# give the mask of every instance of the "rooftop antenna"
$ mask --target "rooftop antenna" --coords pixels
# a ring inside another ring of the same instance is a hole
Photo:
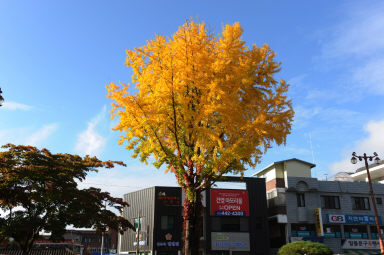
[[[309,133],[309,140],[311,152],[312,158],[312,163],[315,164],[315,160],[314,155],[312,143],[311,133]],[[317,177],[315,171],[316,171],[314,168],[313,172],[314,170],[314,177]]]

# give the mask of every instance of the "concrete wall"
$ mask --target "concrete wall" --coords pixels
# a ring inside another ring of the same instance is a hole
[[[287,176],[290,177],[311,177],[311,167],[307,164],[305,164],[301,162],[293,160],[289,160],[291,161],[285,161],[286,166],[285,168],[287,172]]]
[[[340,209],[322,209],[323,223],[326,223],[326,218],[325,214],[347,214],[374,215],[373,208],[369,193],[369,187],[368,183],[356,182],[319,181],[313,178],[288,177],[288,185],[286,193],[287,212],[288,222],[298,222],[297,215],[297,200],[296,196],[297,192],[301,192],[305,194],[305,206],[308,218],[308,223],[315,223],[314,218],[314,209],[320,207],[321,207],[321,195],[339,196],[340,202]],[[352,197],[369,197],[370,205],[370,210],[354,210]],[[384,184],[373,184],[373,189],[375,193],[376,197],[381,197],[384,202]],[[378,212],[384,222],[384,204],[378,204],[377,206]],[[308,188],[306,191],[298,190],[302,183],[306,183]]]

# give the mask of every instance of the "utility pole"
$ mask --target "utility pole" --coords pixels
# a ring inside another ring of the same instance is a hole
[[[374,160],[377,164],[381,163],[377,153],[375,152],[374,151],[373,156],[367,156],[365,152],[362,156],[358,156],[354,151],[352,154],[351,163],[356,164],[358,158],[360,161],[364,160],[365,165],[367,173],[368,180],[370,192],[370,194],[373,206],[376,224],[376,226],[378,234],[380,247],[380,254],[384,255],[384,247],[383,240],[381,232],[377,209],[376,202],[373,190],[372,183],[369,170],[368,160],[370,161]]]
[[[101,247],[100,255],[103,255],[104,243],[104,231],[102,231]]]
[[[100,255],[103,255],[104,243],[104,235],[107,228],[106,226],[106,228],[102,230],[102,235],[101,244],[101,248]],[[104,207],[106,211],[106,203],[107,203],[105,200]]]
[[[4,98],[2,96],[2,91],[0,87],[0,106],[2,106],[4,102]]]
[[[138,226],[136,230],[136,255],[138,255],[140,250],[139,249],[140,236],[141,222],[140,224],[141,218],[141,210],[139,211],[138,220]]]

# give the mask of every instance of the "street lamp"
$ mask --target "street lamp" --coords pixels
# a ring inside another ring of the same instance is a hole
[[[0,87],[0,106],[2,106],[4,102],[4,99],[1,94],[2,94],[2,91]]]
[[[368,161],[372,161],[374,158],[375,163],[380,163],[380,158],[379,158],[377,153],[375,152],[374,151],[373,156],[367,156],[364,152],[363,156],[359,156],[354,152],[353,151],[351,161],[352,165],[357,163],[357,158],[360,161],[364,160],[367,173],[368,181],[370,190],[370,194],[374,210],[376,225],[378,233],[380,245],[380,253],[384,255],[384,248],[383,239],[382,239],[378,216],[376,203],[373,191],[371,179],[369,170]]]

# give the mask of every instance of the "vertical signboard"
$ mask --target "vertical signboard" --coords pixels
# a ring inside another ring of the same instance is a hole
[[[240,190],[218,189],[211,189],[211,216],[249,216],[249,207],[248,190]]]
[[[315,208],[315,215],[316,227],[316,231],[318,236],[323,236],[324,234],[323,229],[322,216],[321,212],[321,208]]]

